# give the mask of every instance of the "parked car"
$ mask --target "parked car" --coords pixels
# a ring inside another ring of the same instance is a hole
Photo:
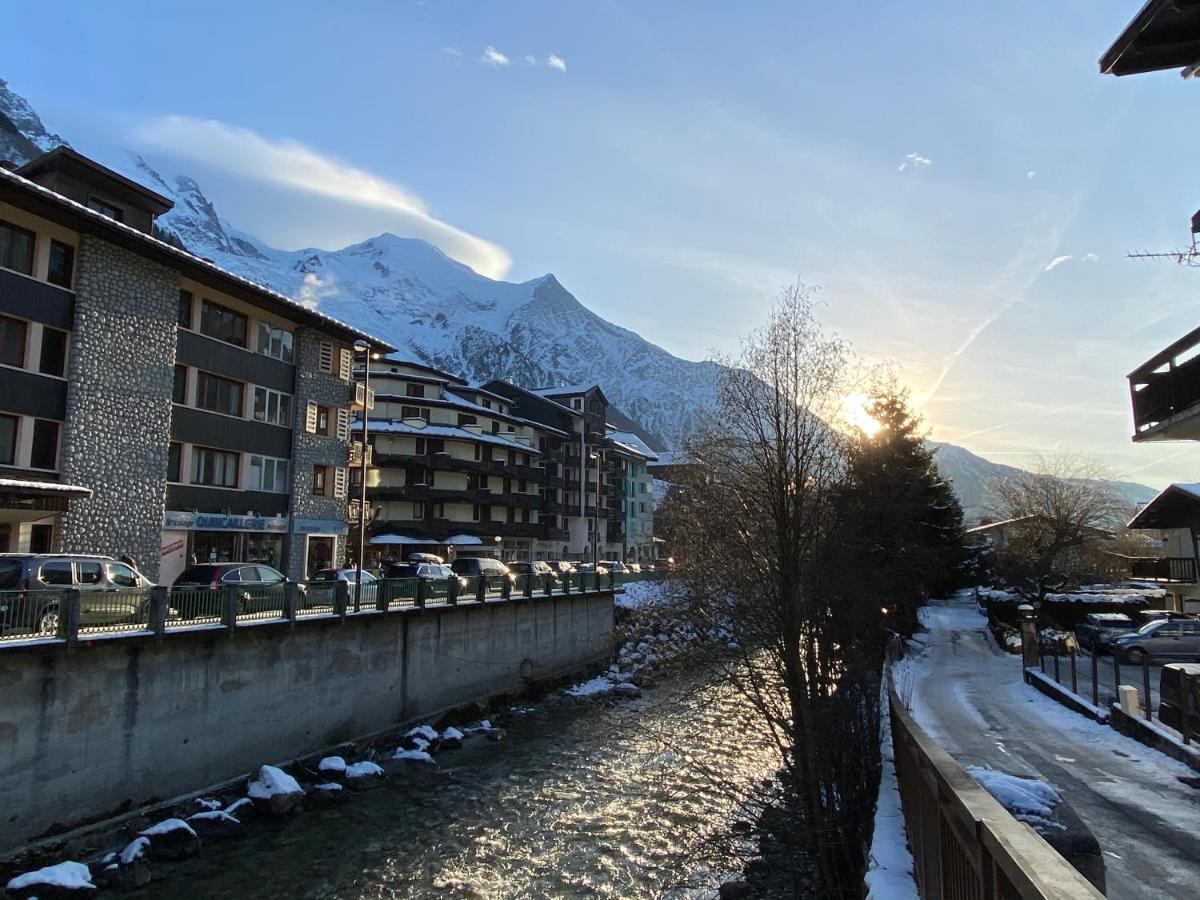
[[[1185,619],[1163,619],[1146,624],[1133,633],[1117,636],[1112,640],[1113,653],[1121,660],[1139,664],[1145,659],[1153,661],[1200,661],[1200,621]]]
[[[1167,610],[1160,610],[1150,609],[1148,610],[1138,610],[1134,615],[1137,627],[1147,624],[1154,621],[1164,620],[1187,619],[1191,620],[1196,618],[1192,614]]]
[[[237,589],[239,600],[239,612],[248,613],[282,609],[283,587],[287,579],[281,572],[266,564],[241,562],[197,564],[189,567],[176,578],[171,591],[171,606],[182,619],[221,616],[224,610],[223,589],[231,585]],[[307,592],[302,584],[299,591],[299,600],[303,606],[307,601]]]
[[[409,562],[421,562],[439,564],[444,564],[444,558],[434,554],[422,552],[413,552],[407,558]]]
[[[572,561],[554,559],[546,561],[552,571],[559,575],[568,575],[573,574],[577,571],[576,566]]]
[[[629,573],[634,574],[638,574],[642,573],[643,569],[642,565],[636,561],[625,564]]]
[[[66,554],[34,554],[0,553],[0,628],[0,633],[27,631],[45,635],[55,635],[59,626],[62,591],[73,588],[80,591],[80,627],[146,622],[146,611],[149,597],[145,590],[154,585],[131,566],[107,556]]]
[[[357,570],[353,568],[331,569],[319,570],[310,577],[309,582],[323,582],[346,581],[352,583],[357,581]],[[364,585],[374,583],[376,578],[369,570],[363,569],[362,580]]]
[[[451,566],[444,564],[424,562],[410,562],[406,563],[390,563],[385,570],[385,578],[421,578],[427,580],[443,580],[448,578],[457,577]],[[459,577],[460,584],[465,585],[467,579]]]
[[[599,565],[603,567],[609,572],[616,574],[627,574],[629,570],[625,563],[618,560],[602,560]]]
[[[515,577],[506,565],[491,557],[461,557],[455,559],[451,565],[452,570],[457,574],[469,578],[483,576],[490,579],[507,578],[515,584]]]
[[[559,580],[555,571],[546,561],[520,561],[508,563],[510,571],[516,576],[535,576],[539,579],[534,583],[540,586],[544,585],[544,579],[548,578],[552,580],[552,586],[558,586]]]
[[[1097,654],[1110,653],[1112,641],[1116,636],[1134,631],[1137,627],[1129,616],[1119,613],[1093,613],[1085,616],[1084,621],[1077,625],[1074,630],[1077,641],[1080,647]]]
[[[586,562],[577,563],[574,570],[578,573],[594,573],[602,575],[609,574],[610,570],[607,568],[607,564],[603,562],[597,565]]]

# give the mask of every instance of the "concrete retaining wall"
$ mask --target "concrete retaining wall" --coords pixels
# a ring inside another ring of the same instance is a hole
[[[295,757],[479,699],[520,690],[528,681],[561,676],[603,660],[612,651],[613,595],[542,598],[326,619],[212,630],[98,640],[68,650],[61,645],[0,649],[0,852],[9,851],[53,831],[234,778],[264,763]]]

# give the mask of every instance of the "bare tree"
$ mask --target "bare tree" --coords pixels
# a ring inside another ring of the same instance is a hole
[[[1049,454],[1039,456],[1033,470],[993,482],[991,489],[994,499],[994,515],[1004,526],[1004,537],[997,551],[997,570],[1016,588],[1031,598],[1040,599],[1052,588],[1064,586],[1097,575],[1095,549],[1098,543],[1110,540],[1122,523],[1123,502],[1115,491],[1106,470],[1076,455]]]
[[[847,440],[831,423],[837,421],[851,385],[852,361],[846,344],[823,333],[813,314],[810,290],[798,286],[784,292],[765,326],[745,339],[739,357],[727,363],[718,391],[718,416],[688,451],[704,463],[680,486],[676,542],[691,589],[693,613],[727,630],[731,638],[711,660],[722,676],[749,699],[779,753],[783,792],[772,813],[775,839],[787,842],[791,851],[778,858],[800,861],[805,869],[796,873],[796,887],[821,897],[858,896],[877,778],[878,734],[878,676],[884,638],[879,598],[859,588],[847,493],[852,489]]]

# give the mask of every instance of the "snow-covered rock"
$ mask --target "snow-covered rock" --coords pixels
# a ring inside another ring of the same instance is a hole
[[[374,762],[362,761],[346,766],[343,773],[346,786],[352,791],[363,791],[373,789],[380,786],[384,782],[385,774],[383,768]]]
[[[16,898],[76,896],[82,894],[93,892],[97,889],[93,882],[88,866],[74,861],[65,861],[60,863],[16,876],[7,883],[5,890],[11,896]]]
[[[305,799],[310,809],[321,809],[339,804],[348,799],[349,793],[338,782],[322,782],[314,785]]]
[[[391,756],[385,759],[388,770],[399,773],[428,772],[436,771],[438,767],[437,763],[427,751],[398,747]]]
[[[200,846],[200,840],[196,831],[184,820],[177,818],[168,818],[152,825],[139,832],[139,837],[147,838],[150,843],[150,854],[154,859],[167,860],[180,860],[195,855]]]
[[[255,807],[273,816],[280,817],[288,816],[302,808],[304,797],[304,791],[295,779],[277,767],[265,765],[259,769],[258,778],[250,781],[247,788],[247,795],[254,801]]]
[[[230,838],[240,837],[243,831],[243,826],[239,819],[221,810],[209,810],[189,816],[187,821],[200,837],[203,843]]]
[[[461,730],[451,727],[444,730],[441,735],[439,741],[439,749],[448,750],[458,749],[462,747],[465,736]]]
[[[330,756],[321,759],[318,764],[318,772],[326,776],[345,775],[347,768],[346,760],[340,756]]]
[[[427,746],[436,742],[439,738],[439,734],[437,730],[428,725],[421,725],[411,729],[405,734],[405,738],[411,741],[420,740],[424,741]]]

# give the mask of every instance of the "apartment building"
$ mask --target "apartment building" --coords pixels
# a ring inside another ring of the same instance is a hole
[[[559,555],[567,535],[562,518],[563,471],[559,447],[569,434],[555,425],[530,421],[514,413],[511,398],[434,368],[387,356],[370,362],[370,383],[375,393],[368,424],[370,449],[367,494],[372,519],[371,556],[401,558],[416,550],[442,554],[495,555],[505,559],[547,559]]]
[[[654,518],[653,479],[647,466],[659,458],[637,435],[630,432],[609,431],[606,437],[612,448],[612,456],[618,471],[616,481],[620,486],[620,543],[619,552],[611,546],[614,537],[610,534],[610,557],[633,562],[649,562],[657,558],[653,527]]]
[[[13,171],[0,168],[0,550],[131,554],[149,577],[167,583],[191,561],[247,560],[268,563],[297,578],[345,556],[350,421],[357,394],[351,378],[355,342],[388,351],[387,344],[154,238],[154,219],[171,208],[170,200],[62,146]]]

